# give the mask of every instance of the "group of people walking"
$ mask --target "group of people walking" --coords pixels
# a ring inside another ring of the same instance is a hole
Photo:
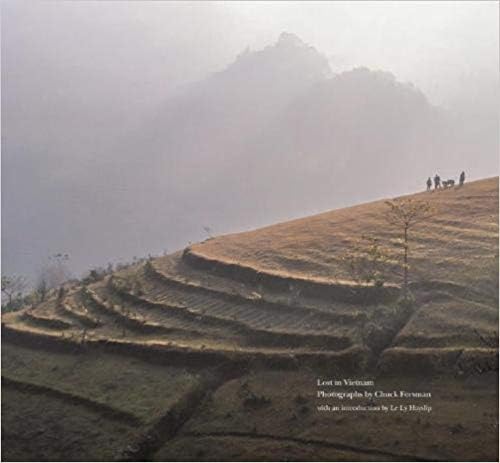
[[[431,177],[428,178],[426,183],[427,187],[427,191],[431,191],[433,182],[434,184],[434,190],[451,187],[455,186],[455,180],[453,179],[444,180],[442,181],[440,176],[436,173],[432,182]],[[465,173],[466,172],[462,171],[459,177],[459,185],[461,188],[465,182]]]

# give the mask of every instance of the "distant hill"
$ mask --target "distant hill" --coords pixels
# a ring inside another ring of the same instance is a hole
[[[309,91],[312,85],[323,81],[332,75],[326,58],[293,34],[283,33],[275,44],[258,51],[245,50],[229,66],[203,80],[187,86],[176,96],[169,99],[148,123],[138,141],[139,145],[150,147],[147,155],[154,168],[147,168],[147,173],[156,175],[155,184],[161,191],[172,185],[176,190],[180,179],[189,183],[189,190],[183,184],[184,202],[186,196],[201,205],[206,200],[220,199],[222,186],[241,196],[243,191],[234,191],[235,186],[231,181],[234,175],[241,176],[241,169],[252,163],[258,164],[267,157],[267,147],[262,144],[262,136],[266,139],[281,116],[297,97]]]
[[[131,138],[119,167],[119,176],[109,175],[109,186],[101,189],[104,201],[119,206],[116,211],[126,211],[128,220],[140,225],[140,242],[144,250],[183,245],[187,241],[201,239],[204,225],[217,232],[249,228],[401,191],[411,191],[441,168],[462,168],[450,137],[456,135],[444,113],[430,105],[424,95],[410,84],[400,83],[389,73],[361,68],[339,74],[332,73],[325,57],[292,34],[284,33],[275,44],[258,51],[246,50],[229,66],[201,81],[185,87],[177,96],[168,100]],[[130,230],[115,230],[123,239]],[[114,209],[104,215],[115,214]]]
[[[469,174],[475,158],[497,158],[497,150],[477,152],[478,145],[463,139],[465,121],[451,120],[445,112],[433,107],[419,90],[386,72],[361,68],[337,74],[331,71],[326,57],[291,33],[283,33],[275,43],[260,50],[245,50],[226,68],[180,90],[167,99],[159,88],[157,108],[145,117],[125,113],[123,130],[108,131],[105,125],[94,132],[76,125],[73,134],[63,134],[57,154],[46,152],[61,137],[54,122],[35,145],[25,146],[6,132],[3,171],[4,266],[8,273],[28,274],[34,283],[48,253],[67,252],[76,276],[91,266],[106,266],[109,261],[128,260],[151,251],[173,250],[204,237],[203,226],[218,233],[255,227],[379,197],[419,189],[428,176],[438,172],[444,177],[456,177],[463,168]],[[24,187],[20,190],[16,182],[22,172]],[[79,147],[65,153],[66,145]],[[91,114],[92,121],[100,120],[99,114]]]
[[[447,121],[443,113],[431,106],[423,94],[410,84],[399,83],[390,73],[360,68],[338,74],[332,74],[326,58],[292,34],[283,33],[276,44],[259,51],[246,51],[224,70],[188,87],[178,96],[167,102],[146,131],[147,137],[140,143],[147,147],[149,139],[154,141],[148,157],[155,169],[145,168],[155,177],[144,179],[156,186],[163,197],[167,191],[182,201],[190,211],[193,220],[209,221],[219,227],[248,226],[252,223],[261,223],[329,207],[336,198],[360,199],[406,189],[430,175],[440,166],[453,164],[455,153],[450,144]],[[206,211],[214,211],[214,219]]]

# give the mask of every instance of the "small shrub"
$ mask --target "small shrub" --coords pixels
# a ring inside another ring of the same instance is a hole
[[[398,308],[404,310],[410,310],[414,308],[416,303],[414,295],[408,290],[404,291],[400,298],[398,299],[397,304]]]
[[[96,268],[90,270],[88,275],[81,280],[85,284],[89,284],[97,282],[103,279],[105,275],[105,271],[101,269]]]
[[[64,298],[66,291],[64,287],[62,286],[61,286],[58,291],[57,300],[59,302],[61,302]]]
[[[144,267],[145,272],[146,274],[154,272],[154,268],[152,263],[152,259],[148,259],[145,264]]]
[[[388,326],[384,325],[380,325],[373,323],[367,323],[364,328],[362,333],[364,344],[372,350],[376,352],[381,351],[388,343],[392,338],[393,333],[392,329]]]
[[[244,399],[243,404],[245,408],[257,409],[262,408],[269,405],[272,401],[270,399],[265,397],[266,396],[258,396],[253,393],[251,393]]]

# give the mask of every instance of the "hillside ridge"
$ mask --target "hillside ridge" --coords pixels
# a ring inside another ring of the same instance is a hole
[[[489,375],[474,377],[498,366],[498,178],[468,183],[464,187],[408,196],[432,202],[441,213],[410,231],[410,289],[414,297],[413,305],[400,304],[401,276],[388,267],[382,287],[350,280],[339,256],[366,232],[390,247],[399,231],[386,226],[384,200],[332,211],[243,233],[216,237],[169,255],[151,258],[113,272],[64,285],[33,306],[2,315],[2,372],[3,414],[9,433],[3,433],[4,446],[15,460],[25,460],[27,451],[49,460],[154,460],[165,461],[194,460],[250,460],[271,458],[324,461],[377,459],[440,460],[495,460],[499,435],[487,420],[497,394]],[[317,411],[316,378],[370,378],[383,390],[433,391],[426,410],[435,405],[432,419],[420,414],[384,415],[384,427],[374,412],[363,417],[350,413],[333,416]],[[415,428],[421,432],[417,447],[413,438]],[[474,444],[465,437],[469,427]]]
[[[388,268],[385,284],[381,287],[351,280],[339,257],[366,229],[389,246],[400,231],[388,229],[384,219],[385,199],[278,224],[249,232],[220,236],[188,247],[182,252],[137,264],[94,282],[74,284],[36,306],[3,316],[1,324],[10,338],[22,332],[45,339],[62,339],[66,343],[110,343],[126,340],[132,345],[186,348],[202,354],[240,352],[249,359],[258,353],[262,356],[344,355],[351,359],[353,352],[364,352],[364,366],[381,364],[407,349],[441,349],[449,368],[458,363],[447,357],[447,350],[459,352],[483,348],[479,339],[469,327],[472,322],[481,333],[490,333],[499,314],[495,313],[494,264],[498,233],[498,177],[468,183],[464,187],[401,197],[428,201],[440,210],[439,215],[411,231],[411,260],[410,287],[415,293],[417,307],[409,313],[396,308],[402,282],[393,268]],[[454,318],[445,314],[453,309]],[[464,332],[456,335],[457,327]]]

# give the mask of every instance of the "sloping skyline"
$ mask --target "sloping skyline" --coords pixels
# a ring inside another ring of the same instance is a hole
[[[72,269],[77,275],[91,266],[180,247],[205,237],[203,226],[209,226],[217,233],[236,231],[378,197],[382,194],[395,195],[415,190],[423,180],[414,165],[382,189],[363,189],[318,201],[311,195],[309,203],[270,207],[265,214],[245,205],[237,218],[219,191],[199,188],[204,183],[223,189],[228,170],[199,173],[200,160],[186,161],[188,153],[203,154],[196,146],[211,146],[212,156],[217,145],[212,141],[176,139],[176,149],[166,149],[162,137],[169,117],[175,119],[180,115],[165,110],[175,98],[217,77],[212,74],[233,68],[247,48],[253,53],[273,47],[282,32],[292,33],[326,59],[333,75],[361,66],[392,72],[398,82],[410,81],[422,91],[430,105],[438,105],[456,125],[457,142],[450,154],[435,148],[431,167],[446,170],[444,177],[464,168],[474,179],[498,174],[498,21],[498,4],[494,2],[391,3],[360,2],[310,3],[274,3],[46,2],[39,4],[4,2],[2,6],[2,258],[5,272],[29,274],[33,279],[47,255],[67,251],[72,257]],[[248,132],[246,155],[251,170],[259,170],[248,154],[270,145],[274,137],[256,138]],[[169,170],[150,173],[159,153],[182,174],[173,181]],[[321,151],[335,153],[333,140],[326,138],[331,145],[314,143],[304,156]],[[234,119],[233,109],[227,112],[234,121],[235,134],[243,134],[244,121]],[[258,91],[260,106],[245,121],[258,121],[264,94]],[[286,134],[287,124],[273,118],[268,135],[277,127]],[[237,89],[247,81],[244,73],[231,84]],[[187,105],[185,120],[194,120]],[[306,138],[301,142],[306,149],[313,139]],[[233,175],[231,189],[240,183]],[[159,138],[150,137],[152,126]],[[233,197],[244,200],[244,191]],[[271,93],[268,101],[279,101]],[[294,153],[295,164],[301,153]],[[195,115],[200,100],[195,100]],[[220,158],[229,156],[222,150]]]

